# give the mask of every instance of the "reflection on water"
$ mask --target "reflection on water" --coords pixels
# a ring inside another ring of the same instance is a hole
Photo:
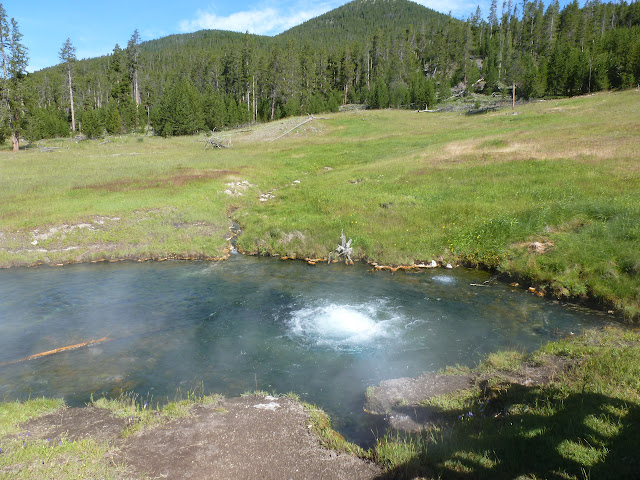
[[[363,423],[362,408],[365,388],[390,377],[413,376],[454,364],[473,365],[486,353],[504,348],[535,349],[548,339],[604,321],[600,314],[557,304],[497,285],[485,288],[469,286],[487,279],[486,273],[462,270],[390,274],[386,272],[373,273],[363,266],[328,265],[312,267],[302,263],[236,256],[223,263],[178,262],[78,265],[61,268],[17,269],[0,271],[0,365],[32,354],[108,336],[108,342],[0,367],[0,399],[63,395],[70,404],[81,404],[90,398],[132,390],[160,401],[203,384],[206,391],[234,395],[256,389],[285,393],[291,391],[327,410],[336,420],[337,428],[349,438],[362,441],[368,429]]]

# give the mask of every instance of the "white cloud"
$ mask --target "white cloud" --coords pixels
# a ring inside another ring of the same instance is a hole
[[[254,34],[267,35],[277,34],[302,23],[312,18],[327,12],[336,6],[334,3],[322,3],[312,8],[304,9],[289,7],[286,11],[272,7],[266,7],[233,13],[227,16],[219,16],[215,12],[198,10],[195,18],[190,20],[183,20],[179,23],[179,27],[182,32],[190,32],[202,29],[215,29],[242,32],[247,31]]]

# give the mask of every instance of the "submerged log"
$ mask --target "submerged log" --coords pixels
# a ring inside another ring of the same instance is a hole
[[[62,347],[47,351],[42,352],[25,357],[17,360],[1,363],[0,366],[4,366],[7,365],[35,359],[42,357],[76,349],[83,347],[100,343],[107,341],[109,337],[104,337],[100,339],[91,340],[77,344]]]

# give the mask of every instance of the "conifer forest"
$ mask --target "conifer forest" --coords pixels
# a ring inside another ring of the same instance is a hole
[[[431,108],[452,97],[479,94],[510,98],[514,85],[519,99],[581,95],[596,91],[628,88],[640,84],[640,1],[607,3],[589,0],[581,7],[577,0],[561,8],[557,0],[547,4],[534,0],[492,2],[489,12],[478,10],[464,21],[405,0],[356,0],[273,37],[213,30],[206,30],[142,42],[136,29],[126,45],[115,45],[110,56],[77,60],[72,38],[60,46],[58,65],[27,74],[28,56],[18,24],[0,4],[0,47],[2,51],[0,139],[11,139],[15,151],[23,141],[82,134],[88,138],[131,132],[152,132],[164,136],[181,135],[297,115],[336,111],[344,104],[360,104],[372,108]]]

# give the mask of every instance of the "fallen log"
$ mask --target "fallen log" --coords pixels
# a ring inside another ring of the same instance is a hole
[[[309,118],[277,137],[271,141],[275,141],[283,137],[303,125],[316,119],[313,115],[309,115]]]
[[[228,148],[228,145],[226,145],[216,140],[212,139],[206,139],[205,142],[205,148]]]
[[[31,355],[20,359],[2,363],[0,363],[0,367],[21,362],[35,359],[59,353],[76,349],[83,347],[100,343],[107,341],[109,337],[105,337],[96,340],[92,340],[68,346],[62,347],[47,351]]]

